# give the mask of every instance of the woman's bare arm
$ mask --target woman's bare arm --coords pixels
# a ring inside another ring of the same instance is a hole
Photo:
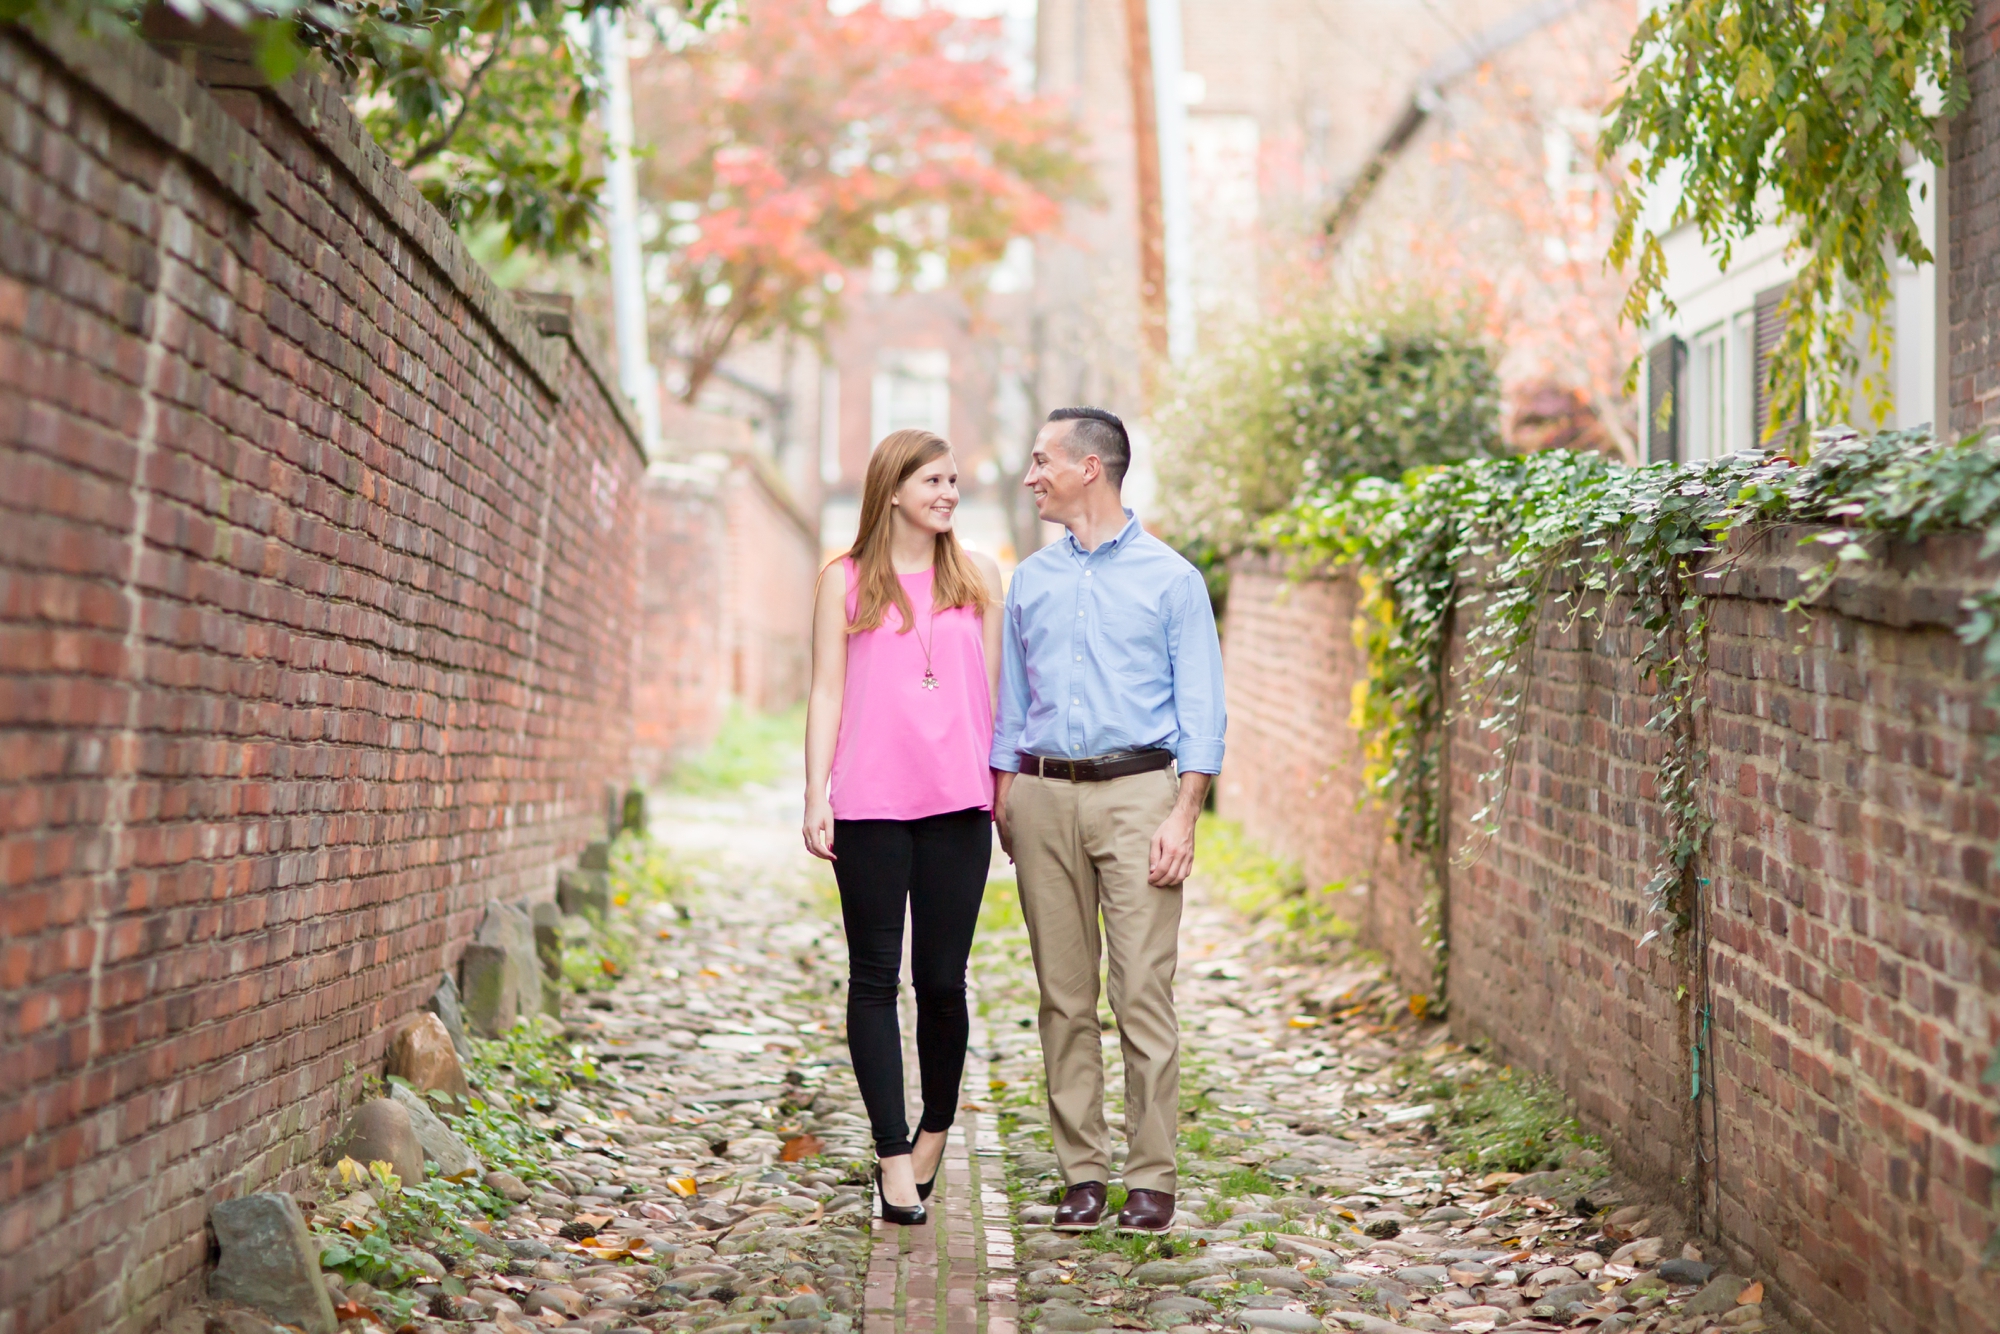
[[[833,820],[828,792],[833,754],[840,726],[847,649],[846,576],[844,567],[836,561],[823,571],[816,590],[813,615],[811,684],[808,699],[805,750],[806,778],[804,840],[809,853],[833,861]]]

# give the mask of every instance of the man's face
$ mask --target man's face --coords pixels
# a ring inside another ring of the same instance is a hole
[[[1091,476],[1091,469],[1101,467],[1094,455],[1086,460],[1073,459],[1069,451],[1067,438],[1074,425],[1068,421],[1045,423],[1036,438],[1024,484],[1031,492],[1039,517],[1048,522],[1063,523],[1083,512],[1085,488]]]

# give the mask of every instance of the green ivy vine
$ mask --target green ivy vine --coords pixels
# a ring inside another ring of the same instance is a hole
[[[1669,937],[1688,926],[1694,867],[1711,827],[1702,800],[1705,759],[1699,736],[1709,612],[1693,581],[1735,531],[1782,524],[1813,524],[1825,557],[1795,606],[1816,601],[1845,566],[1875,558],[1884,538],[1915,538],[1948,530],[1985,533],[1985,555],[2000,552],[2000,444],[1974,437],[1943,443],[1922,430],[1861,436],[1848,432],[1821,433],[1808,463],[1759,454],[1634,469],[1596,455],[1561,452],[1469,461],[1407,474],[1400,482],[1366,478],[1323,489],[1274,522],[1266,534],[1313,565],[1331,563],[1355,568],[1365,590],[1358,634],[1367,658],[1354,718],[1367,746],[1367,785],[1392,808],[1397,837],[1414,852],[1438,852],[1446,840],[1439,782],[1447,729],[1462,716],[1496,737],[1495,762],[1480,780],[1485,802],[1470,821],[1483,838],[1497,830],[1522,727],[1536,643],[1549,617],[1600,636],[1616,622],[1637,631],[1632,660],[1654,695],[1648,727],[1663,738],[1655,791],[1665,813],[1646,895]],[[2000,585],[1968,599],[1959,635],[1980,650],[1986,671],[2000,679]],[[1455,617],[1464,619],[1458,702],[1449,662]]]
[[[1671,305],[1664,293],[1665,258],[1657,233],[1645,223],[1647,197],[1658,188],[1675,199],[1660,231],[1691,223],[1725,269],[1733,246],[1767,223],[1788,228],[1800,270],[1784,301],[1785,331],[1771,363],[1773,432],[1792,424],[1791,450],[1803,452],[1808,408],[1820,422],[1843,422],[1857,365],[1855,317],[1861,316],[1875,357],[1885,359],[1888,328],[1881,318],[1891,291],[1891,255],[1919,264],[1932,261],[1913,214],[1906,170],[1917,158],[1942,163],[1941,124],[1965,106],[1968,95],[1952,37],[1971,17],[1971,0],[1827,0],[1809,5],[1769,0],[1669,0],[1643,13],[1629,47],[1623,84],[1610,109],[1600,148],[1608,156],[1631,150],[1631,176],[1620,197],[1610,262],[1636,264],[1624,314],[1637,325]],[[1861,385],[1879,423],[1888,407],[1887,387],[1864,375]]]

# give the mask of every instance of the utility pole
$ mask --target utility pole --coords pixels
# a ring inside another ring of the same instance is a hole
[[[1148,0],[1124,0],[1133,116],[1139,240],[1141,319],[1151,360],[1156,363],[1168,355],[1167,278],[1160,167],[1161,158]]]
[[[1166,341],[1169,358],[1176,365],[1184,362],[1195,352],[1196,326],[1191,283],[1191,207],[1186,130],[1187,120],[1182,84],[1184,65],[1180,0],[1149,0],[1150,43],[1155,90],[1161,207]]]
[[[634,137],[624,13],[599,9],[592,17],[595,52],[603,79],[600,112],[606,135],[609,246],[616,347],[621,385],[637,410],[646,455],[656,458],[660,445],[660,405],[648,346],[646,296],[638,230],[638,206],[633,146]]]

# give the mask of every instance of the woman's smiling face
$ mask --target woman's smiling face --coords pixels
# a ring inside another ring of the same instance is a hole
[[[959,501],[958,470],[953,453],[947,452],[925,463],[901,483],[894,496],[894,506],[906,521],[927,532],[940,534],[951,530]]]

